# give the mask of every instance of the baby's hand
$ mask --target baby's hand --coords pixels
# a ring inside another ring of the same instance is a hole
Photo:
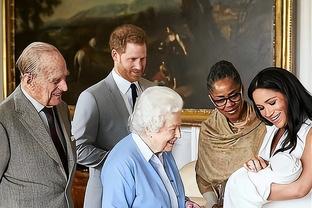
[[[257,172],[261,170],[262,169],[263,169],[268,166],[268,162],[263,159],[262,158],[258,156],[257,158],[254,158],[248,161],[244,164],[244,167],[249,171]]]

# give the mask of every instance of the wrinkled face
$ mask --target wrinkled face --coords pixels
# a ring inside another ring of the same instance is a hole
[[[268,89],[263,89],[259,88],[254,91],[252,95],[255,103],[262,116],[278,128],[282,128],[286,126],[287,124],[287,117],[288,105],[286,97],[281,93],[279,92]]]
[[[118,53],[114,48],[112,51],[112,55],[114,62],[114,66],[117,71],[122,77],[130,82],[134,82],[139,80],[142,76],[144,73],[146,65],[146,61],[147,53],[146,44],[127,43],[125,52],[123,53]]]
[[[240,85],[236,83],[233,79],[228,78],[224,78],[224,79],[219,80],[214,83],[212,92],[210,94],[210,98],[218,110],[228,119],[232,122],[234,122],[240,119],[243,113],[243,107],[244,101],[242,97],[242,90]]]
[[[156,153],[166,151],[171,151],[175,142],[181,135],[180,129],[181,123],[181,112],[177,112],[172,114],[168,116],[164,126],[156,133],[152,133],[152,137],[150,139],[151,148],[155,154]]]
[[[66,78],[68,76],[68,72],[64,58],[59,54],[55,52],[44,57],[43,62],[43,68],[38,74],[34,76],[29,88],[30,90],[30,95],[40,103],[45,106],[53,106],[58,105],[61,101],[61,97],[63,92],[67,91],[67,87]]]

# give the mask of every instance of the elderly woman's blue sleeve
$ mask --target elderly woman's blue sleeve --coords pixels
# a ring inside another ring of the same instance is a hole
[[[114,162],[110,163],[104,164],[101,174],[101,180],[103,189],[102,198],[102,208],[107,208],[114,207],[118,208],[123,207],[131,207],[135,198],[135,193],[134,182],[132,174],[129,167]]]

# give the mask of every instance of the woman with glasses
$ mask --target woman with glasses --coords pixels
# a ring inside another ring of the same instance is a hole
[[[239,74],[232,63],[223,60],[215,64],[210,70],[207,80],[208,95],[215,107],[212,111],[207,120],[202,123],[200,131],[198,150],[198,159],[196,165],[196,178],[200,191],[208,202],[208,208],[216,204],[222,207],[223,199],[223,193],[226,181],[231,174],[238,169],[249,159],[257,154],[265,133],[265,125],[257,118],[252,106],[245,101],[243,94],[243,85]]]

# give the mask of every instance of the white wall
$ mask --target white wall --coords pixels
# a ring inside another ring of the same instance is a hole
[[[296,71],[298,77],[306,88],[312,93],[312,36],[312,5],[311,0],[299,0],[297,4],[297,11],[298,15],[297,16],[298,20],[297,27],[297,57],[296,55],[297,63],[297,73]]]
[[[183,167],[186,164],[197,159],[198,151],[198,143],[199,127],[191,126],[184,126],[182,127],[181,128],[181,138],[176,141],[174,147],[172,151],[172,153],[176,161],[177,165],[179,169]]]

